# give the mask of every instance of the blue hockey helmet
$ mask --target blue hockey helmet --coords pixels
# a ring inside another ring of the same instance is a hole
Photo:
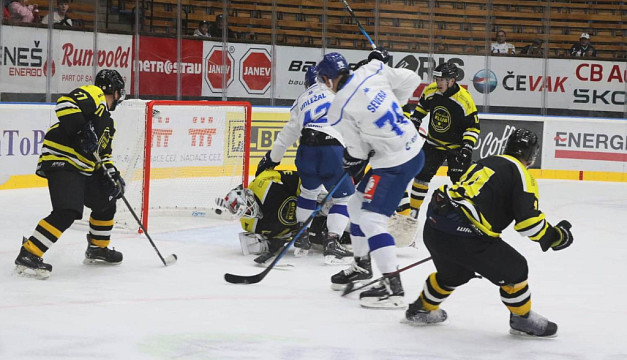
[[[334,79],[343,74],[349,74],[349,68],[348,64],[346,60],[341,54],[336,52],[331,52],[333,53],[326,54],[317,66],[316,68],[317,76],[320,81],[324,82],[323,76],[326,76],[330,79]]]
[[[316,66],[312,66],[310,67],[309,67],[305,75],[305,83],[304,81],[305,88],[308,88],[316,82]]]

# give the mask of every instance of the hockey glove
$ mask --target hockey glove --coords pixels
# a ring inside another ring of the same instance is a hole
[[[271,151],[269,150],[260,161],[258,164],[257,169],[255,176],[257,176],[262,172],[265,170],[269,169],[273,169],[280,164],[278,163],[280,162],[273,162],[270,156]]]
[[[471,143],[469,142],[464,142],[462,146],[458,151],[456,155],[455,160],[463,167],[465,167],[471,162],[472,158],[473,147]]]
[[[551,244],[551,248],[555,251],[562,250],[570,246],[573,242],[573,236],[570,230],[571,224],[565,220],[561,220],[554,228],[559,232],[560,236],[559,240]]]
[[[388,52],[385,48],[381,47],[377,47],[377,48],[371,51],[368,57],[368,61],[370,61],[374,59],[382,61],[383,63],[387,63],[389,61],[390,57],[389,53]]]
[[[368,160],[358,159],[351,156],[346,149],[344,149],[343,160],[343,165],[344,171],[348,172],[353,179],[354,183],[358,183],[363,177],[363,172],[365,165]]]
[[[102,167],[102,184],[104,193],[110,197],[110,199],[117,199],[121,198],[124,194],[125,188],[125,182],[121,176],[120,173],[114,165],[109,163],[105,163]]]
[[[406,104],[403,108],[403,112],[406,117],[413,123],[416,129],[419,129],[420,126],[422,121],[422,118],[417,117],[416,114],[415,108],[415,104]]]
[[[80,146],[84,153],[88,154],[92,154],[98,150],[98,138],[96,134],[92,122],[88,122],[83,126],[82,130],[78,133]]]
[[[567,220],[562,220],[555,226],[547,230],[547,235],[540,240],[540,243],[542,251],[547,251],[550,247],[555,251],[562,250],[571,245],[573,241],[573,236],[570,230],[571,225]]]

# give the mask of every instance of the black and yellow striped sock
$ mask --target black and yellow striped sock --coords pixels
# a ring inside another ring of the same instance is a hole
[[[31,253],[39,257],[43,257],[43,255],[60,237],[65,230],[71,226],[75,218],[74,212],[61,210],[62,211],[54,211],[47,217],[39,221],[33,233],[23,245],[24,248]]]
[[[527,280],[516,284],[512,284],[501,286],[500,289],[501,300],[510,311],[514,314],[522,316],[526,315],[531,310],[531,295]]]
[[[423,306],[426,310],[433,311],[438,310],[440,305],[455,289],[455,287],[447,286],[443,284],[437,280],[437,272],[433,272],[435,273],[430,274],[425,283],[423,290],[420,294],[419,298],[421,299]]]
[[[114,219],[109,216],[99,216],[93,213],[92,213],[89,220],[90,232],[89,231],[90,244],[93,245],[104,248],[109,246],[112,229],[114,225]],[[109,219],[102,219],[107,218]]]
[[[414,180],[412,187],[410,199],[410,207],[412,211],[412,216],[417,217],[420,208],[428,192],[428,188],[429,184],[428,182],[423,182]]]

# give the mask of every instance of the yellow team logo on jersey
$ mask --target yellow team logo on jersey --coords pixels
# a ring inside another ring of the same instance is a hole
[[[432,110],[431,125],[434,130],[441,133],[445,132],[450,129],[451,125],[451,116],[449,111],[446,107],[442,106],[437,106]]]
[[[290,196],[283,202],[279,208],[278,213],[279,218],[278,219],[283,225],[288,226],[294,226],[297,222],[296,218],[297,196]]]

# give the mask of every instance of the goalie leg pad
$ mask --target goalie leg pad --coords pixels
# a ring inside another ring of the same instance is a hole
[[[269,241],[264,239],[259,235],[247,232],[240,232],[239,237],[242,253],[243,255],[247,255],[252,254],[257,255],[269,251]]]
[[[415,247],[415,242],[418,231],[418,220],[410,216],[407,216],[395,213],[388,219],[388,228],[391,235],[393,236],[396,246],[400,248],[405,247]]]

